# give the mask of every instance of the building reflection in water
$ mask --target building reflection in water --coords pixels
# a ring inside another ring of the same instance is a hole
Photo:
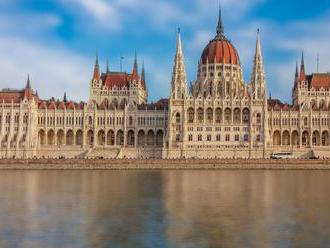
[[[226,171],[1,171],[0,179],[0,247],[111,247],[116,248],[135,247],[169,247],[174,248],[189,247],[193,248],[214,247],[325,247],[330,244],[330,201],[328,194],[330,183],[330,172],[324,171],[231,171]]]

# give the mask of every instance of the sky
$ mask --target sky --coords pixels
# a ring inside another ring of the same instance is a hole
[[[196,79],[198,61],[204,48],[214,36],[217,22],[219,1],[215,0],[0,0],[0,88],[24,88],[28,73],[30,74],[32,87],[37,90],[40,97],[46,99],[53,97],[61,99],[66,91],[69,99],[75,101],[88,100],[90,82],[97,50],[100,58],[100,64],[104,72],[108,59],[111,71],[120,71],[120,57],[124,57],[123,62],[123,70],[131,73],[136,50],[140,68],[144,60],[146,66],[147,86],[149,90],[149,102],[168,96],[176,42],[177,28],[181,28],[182,40],[188,78],[189,82]],[[237,49],[243,66],[244,80],[249,83],[252,68],[257,28],[261,33],[261,41],[267,84],[267,93],[271,92],[272,96],[290,102],[296,61],[300,61],[302,51],[304,51],[306,69],[307,73],[317,72],[317,54],[319,54],[319,72],[330,72],[330,0],[221,0],[221,3],[226,35]]]

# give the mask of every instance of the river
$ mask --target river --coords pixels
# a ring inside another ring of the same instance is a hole
[[[0,171],[0,247],[69,247],[152,248],[156,247],[165,248],[271,247],[330,247],[330,171],[294,171],[240,170],[134,171]]]

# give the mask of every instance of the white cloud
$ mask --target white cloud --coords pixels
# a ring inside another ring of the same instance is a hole
[[[43,98],[49,98],[53,96],[57,98],[62,97],[65,90],[68,94],[69,98],[77,100],[86,100],[89,88],[89,79],[91,76],[91,60],[71,52],[62,47],[45,46],[31,41],[9,37],[2,37],[0,40],[0,51],[1,57],[6,59],[0,59],[1,77],[1,87],[5,88],[9,87],[14,88],[21,87],[22,89],[25,85],[27,74],[30,73],[33,88],[38,90],[39,96]]]

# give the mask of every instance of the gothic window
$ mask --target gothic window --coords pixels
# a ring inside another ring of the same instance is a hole
[[[249,137],[248,134],[245,134],[244,136],[244,140],[245,142],[249,141]]]
[[[219,108],[217,108],[215,112],[215,119],[216,123],[220,123],[222,119],[222,110]]]
[[[248,123],[250,122],[250,112],[248,108],[246,108],[243,110],[242,119],[243,119],[243,123],[247,124]]]
[[[178,113],[176,113],[176,123],[180,123],[181,121],[180,114]]]
[[[202,135],[200,133],[198,136],[198,141],[202,141]]]
[[[220,141],[221,139],[221,137],[219,133],[217,136],[216,134],[216,141]]]
[[[206,112],[207,120],[210,124],[213,120],[213,110],[210,108],[208,108]]]
[[[188,123],[193,123],[194,121],[194,109],[193,108],[189,108],[187,112],[188,114]]]
[[[256,118],[256,123],[259,124],[261,123],[261,114],[259,113],[257,113]]]
[[[231,112],[230,108],[226,108],[225,111],[225,120],[226,122],[230,122],[231,120]]]
[[[207,141],[211,141],[211,135],[207,135]]]
[[[239,135],[237,133],[235,136],[235,141],[239,141]]]
[[[240,114],[240,109],[239,108],[235,108],[234,113],[234,123],[240,123],[241,113]]]
[[[188,139],[190,141],[194,140],[193,139],[193,135],[191,134],[189,134]]]
[[[198,122],[201,122],[199,123],[203,122],[204,118],[204,112],[202,108],[199,108],[197,111],[197,116]]]
[[[227,142],[230,141],[230,135],[228,134],[226,134],[225,139]]]

